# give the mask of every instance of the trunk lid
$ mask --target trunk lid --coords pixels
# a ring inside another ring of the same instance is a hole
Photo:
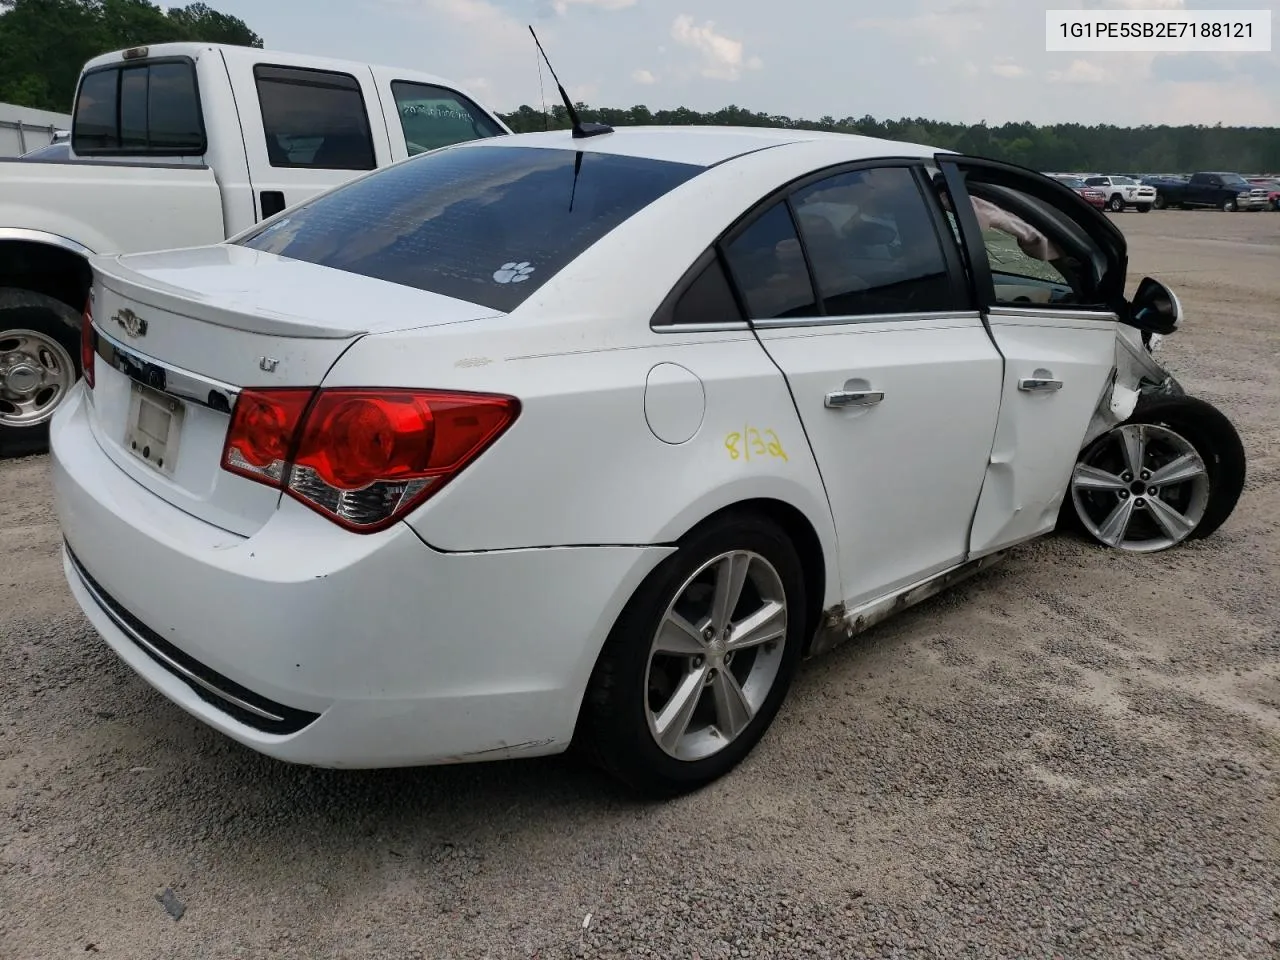
[[[144,487],[179,509],[241,536],[250,536],[267,521],[279,503],[279,491],[221,469],[221,454],[235,399],[241,389],[320,385],[328,370],[347,348],[364,335],[471,321],[496,314],[492,309],[431,293],[241,247],[219,246],[96,259],[93,310],[99,345],[89,414],[97,441],[118,466]]]

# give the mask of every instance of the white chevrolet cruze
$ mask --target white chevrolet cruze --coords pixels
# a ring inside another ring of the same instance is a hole
[[[445,148],[359,178],[217,246],[99,259],[82,341],[85,378],[52,423],[54,477],[69,586],[93,625],[133,670],[191,714],[255,750],[289,761],[342,768],[410,765],[553,754],[574,744],[638,789],[668,794],[700,786],[734,767],[770,726],[799,662],[1068,521],[1113,549],[1152,552],[1213,532],[1234,509],[1246,469],[1238,436],[1218,410],[1186,394],[1149,352],[1179,322],[1177,298],[1151,279],[1126,299],[1124,237],[1069,189],[1032,171],[901,143],[793,130],[639,129],[511,136]]]

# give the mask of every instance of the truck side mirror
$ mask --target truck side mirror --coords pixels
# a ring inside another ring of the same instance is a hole
[[[1141,282],[1131,302],[1128,324],[1146,333],[1169,335],[1178,329],[1181,316],[1181,306],[1177,297],[1166,285],[1146,276]]]

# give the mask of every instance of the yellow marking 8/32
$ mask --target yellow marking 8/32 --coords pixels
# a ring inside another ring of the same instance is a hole
[[[768,457],[790,461],[776,432],[770,428],[762,430],[746,424],[741,432],[733,432],[726,435],[724,443],[731,459],[749,461]]]

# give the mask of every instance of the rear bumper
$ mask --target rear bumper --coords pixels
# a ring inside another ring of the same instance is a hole
[[[51,446],[56,508],[67,546],[63,563],[70,589],[92,624],[121,658],[161,693],[204,722],[257,751],[288,761],[333,767],[385,767],[553,753],[566,748],[572,736],[582,695],[600,646],[635,586],[670,551],[665,548],[592,547],[443,554],[426,547],[405,524],[367,537],[348,533],[287,498],[263,528],[250,539],[228,534],[168,505],[132,480],[104,454],[90,431],[80,386],[52,421]]]

